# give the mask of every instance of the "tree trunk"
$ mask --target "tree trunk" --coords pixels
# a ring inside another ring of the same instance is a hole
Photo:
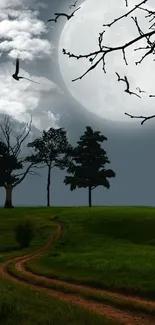
[[[14,206],[12,204],[12,185],[9,184],[5,186],[6,194],[6,196],[4,208],[14,208]]]
[[[89,207],[92,207],[92,203],[91,192],[91,186],[89,186],[88,189],[89,203]]]
[[[47,186],[47,206],[50,207],[50,185],[51,181],[50,183],[51,173],[51,168],[52,167],[48,166],[48,171]]]

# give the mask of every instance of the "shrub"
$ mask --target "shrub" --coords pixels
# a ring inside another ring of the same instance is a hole
[[[15,231],[15,235],[16,241],[20,244],[20,248],[28,247],[30,244],[30,243],[35,236],[36,230],[35,226],[33,222],[29,220],[26,220],[16,226]]]

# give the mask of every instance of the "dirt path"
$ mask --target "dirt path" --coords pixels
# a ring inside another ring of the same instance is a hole
[[[64,225],[60,223],[57,223],[57,229],[54,235],[49,243],[43,247],[32,253],[22,256],[14,258],[0,265],[0,276],[6,279],[10,279],[15,282],[24,284],[24,285],[32,287],[34,289],[39,290],[45,292],[54,297],[58,297],[60,299],[64,301],[73,303],[78,305],[87,310],[96,312],[98,314],[107,316],[109,318],[117,320],[126,325],[155,325],[155,317],[140,313],[133,312],[120,309],[103,303],[99,303],[87,300],[87,299],[68,293],[64,293],[57,291],[32,283],[34,279],[37,279],[55,283],[60,284],[68,288],[79,290],[86,290],[93,293],[100,293],[104,296],[109,294],[111,296],[119,298],[125,300],[129,300],[142,303],[148,305],[155,308],[155,302],[150,301],[139,298],[119,294],[106,290],[96,289],[86,286],[73,284],[63,281],[49,278],[45,276],[40,276],[32,273],[32,272],[25,269],[24,263],[31,259],[33,259],[51,249],[56,241],[62,236],[63,228]],[[17,270],[29,276],[29,280],[20,279],[16,276],[9,274],[7,267],[10,262],[16,262],[15,266]]]

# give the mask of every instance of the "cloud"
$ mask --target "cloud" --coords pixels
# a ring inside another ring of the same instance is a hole
[[[1,58],[5,57],[5,63],[0,64],[0,115],[6,114],[10,115],[20,122],[28,122],[31,114],[33,118],[33,125],[40,130],[49,128],[50,126],[58,127],[60,115],[55,113],[54,114],[55,104],[63,93],[59,88],[56,83],[43,76],[44,77],[38,76],[38,71],[40,71],[40,67],[37,59],[41,59],[44,67],[45,61],[49,56],[49,60],[54,49],[52,42],[48,40],[48,29],[44,21],[40,17],[40,12],[47,7],[42,1],[32,0],[0,0],[0,56]],[[38,84],[22,79],[18,82],[11,77],[15,70],[14,62],[18,55],[20,59],[20,76],[26,77],[38,82]],[[22,60],[27,63],[32,62],[33,63],[28,65],[28,69],[33,68],[33,74],[29,75],[25,68],[22,70]],[[37,68],[37,76],[34,74]],[[13,62],[7,60],[11,58]]]
[[[11,75],[15,68],[11,62],[7,62],[0,65],[0,114],[7,114],[11,115],[19,121],[21,122],[25,122],[29,121],[31,114],[33,118],[33,123],[35,127],[40,129],[47,128],[51,126],[58,127],[59,116],[58,114],[54,114],[50,111],[50,107],[46,104],[46,99],[50,97],[51,104],[59,97],[63,94],[57,85],[52,81],[44,77],[39,77],[32,75],[30,76],[28,72],[27,72],[20,68],[20,75],[33,80],[39,82],[39,84],[35,84],[31,82],[24,79],[18,82],[13,79]],[[43,107],[40,106],[42,99],[44,103]]]
[[[33,123],[36,128],[40,130],[45,129],[43,130],[47,130],[51,127],[55,128],[59,128],[60,127],[59,125],[59,121],[60,115],[58,114],[54,115],[51,111],[45,112],[47,111],[43,111],[41,116],[35,116],[33,119]]]
[[[32,8],[36,9],[41,8],[42,9],[46,9],[47,8],[47,4],[46,4],[42,2],[34,2],[34,3],[33,5],[31,0],[30,4],[32,7]]]
[[[26,6],[26,1],[18,0],[1,0],[0,5],[0,53],[7,53],[10,58],[16,58],[17,54],[22,60],[33,60],[37,58],[43,58],[48,56],[51,54],[54,47],[52,43],[45,39],[45,35],[47,34],[48,30],[44,22],[38,18],[39,14],[39,10],[32,10]],[[32,1],[32,7],[39,9],[42,5],[41,1],[38,4]]]

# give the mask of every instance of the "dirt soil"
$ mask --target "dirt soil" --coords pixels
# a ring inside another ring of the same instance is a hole
[[[78,305],[86,310],[95,312],[98,314],[107,316],[108,318],[117,320],[121,323],[127,325],[155,325],[155,316],[147,315],[144,313],[134,311],[126,310],[108,305],[103,303],[92,301],[74,294],[66,293],[47,288],[44,284],[34,284],[33,280],[37,279],[65,286],[66,288],[70,288],[82,291],[86,290],[87,292],[94,293],[99,293],[106,296],[116,297],[116,298],[130,301],[135,302],[139,302],[144,305],[149,305],[155,309],[155,302],[153,301],[145,300],[141,298],[122,294],[106,290],[97,289],[87,286],[69,283],[65,281],[50,278],[46,276],[37,275],[26,269],[25,262],[32,260],[50,250],[51,250],[55,243],[57,241],[61,238],[63,231],[64,225],[65,224],[53,219],[52,221],[56,222],[57,229],[50,242],[43,247],[32,253],[23,255],[23,256],[13,258],[4,263],[0,264],[0,276],[6,279],[10,279],[15,282],[28,286],[36,290],[42,291],[54,297],[56,297],[64,301]],[[8,265],[12,262],[15,262],[15,268],[19,271],[30,277],[30,278],[25,280],[20,278],[16,275],[11,275],[7,269]]]

